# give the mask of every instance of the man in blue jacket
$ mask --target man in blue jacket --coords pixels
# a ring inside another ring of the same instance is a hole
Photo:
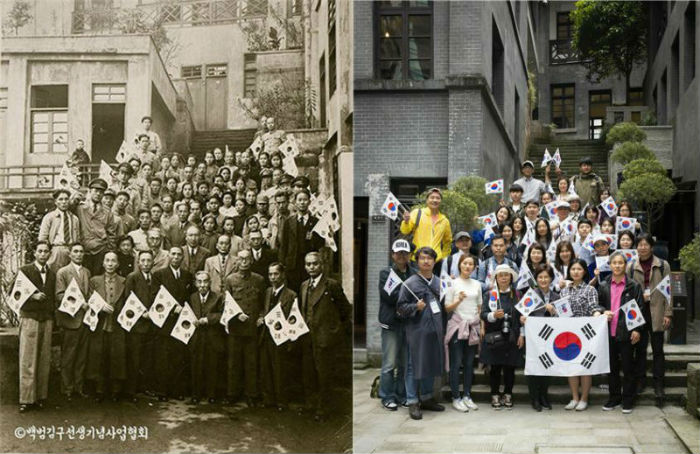
[[[385,409],[396,412],[399,404],[405,404],[406,394],[404,379],[404,371],[406,355],[405,333],[401,321],[397,315],[397,305],[400,289],[392,287],[389,294],[385,288],[392,270],[403,282],[415,273],[409,265],[410,257],[410,246],[407,240],[397,239],[392,246],[392,265],[381,270],[379,276],[379,284],[380,304],[378,317],[382,332],[382,362],[380,378],[379,396]]]

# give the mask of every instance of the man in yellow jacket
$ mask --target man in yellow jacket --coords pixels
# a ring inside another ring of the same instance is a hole
[[[446,216],[440,213],[439,209],[442,199],[441,191],[437,188],[433,188],[428,191],[427,200],[427,206],[423,208],[416,208],[410,212],[406,211],[403,214],[403,222],[401,223],[400,230],[403,235],[413,234],[414,251],[426,246],[431,248],[437,252],[437,263],[451,254],[452,235],[450,223]],[[436,265],[435,270],[441,269]],[[415,256],[411,258],[415,261]]]

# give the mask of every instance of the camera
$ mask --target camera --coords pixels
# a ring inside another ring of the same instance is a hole
[[[512,318],[510,314],[506,313],[505,313],[503,318],[503,322],[502,331],[504,334],[508,334],[510,331],[511,318]]]

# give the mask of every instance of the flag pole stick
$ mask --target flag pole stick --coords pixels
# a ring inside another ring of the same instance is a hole
[[[405,283],[404,281],[401,281],[401,284],[415,297],[418,302],[420,299]]]

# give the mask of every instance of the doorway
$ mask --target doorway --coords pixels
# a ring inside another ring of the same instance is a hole
[[[589,92],[589,139],[600,139],[602,133],[605,120],[607,113],[606,108],[612,105],[612,95],[610,90],[603,91],[593,91]]]
[[[121,103],[93,103],[92,108],[92,144],[91,157],[92,163],[99,163],[102,159],[108,163],[114,163],[116,155],[124,139],[124,122],[125,104]]]

